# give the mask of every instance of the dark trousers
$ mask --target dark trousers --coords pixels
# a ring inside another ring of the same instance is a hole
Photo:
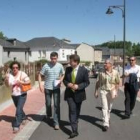
[[[54,116],[53,114],[54,125],[59,125],[60,117],[60,87],[59,89],[49,90],[50,89],[45,89],[45,93],[46,107],[46,113],[48,117],[51,117],[52,115],[52,105],[51,107],[52,101],[51,103],[52,99],[52,95],[53,95],[54,105]]]
[[[125,83],[125,89],[124,87],[125,95],[125,113],[129,115],[130,115],[130,114],[134,108],[135,106],[137,96],[138,90],[131,87],[129,83]]]
[[[12,125],[12,127],[19,127],[22,122],[22,121],[26,119],[26,116],[23,110],[24,105],[26,101],[27,95],[27,93],[23,94],[19,96],[12,96],[13,101],[16,108],[16,112],[15,119]]]
[[[69,108],[69,119],[71,124],[72,130],[73,132],[77,132],[78,130],[78,121],[80,113],[81,107],[82,102],[78,103],[75,102],[73,98],[68,98],[67,100]]]

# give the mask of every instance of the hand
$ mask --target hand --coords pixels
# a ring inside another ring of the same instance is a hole
[[[39,88],[42,93],[44,93],[44,89],[42,85],[39,85]]]
[[[95,98],[98,98],[98,93],[96,91],[94,94]]]
[[[70,83],[67,85],[69,88],[73,88],[73,85],[74,84]]]
[[[22,81],[18,80],[16,81],[16,85],[21,85],[22,83]]]
[[[78,85],[76,84],[74,84],[72,88],[73,90],[77,90],[78,89]]]

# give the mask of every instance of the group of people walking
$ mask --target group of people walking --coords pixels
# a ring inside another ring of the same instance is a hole
[[[55,51],[50,54],[50,62],[44,65],[40,72],[38,76],[39,86],[41,92],[45,93],[46,113],[47,121],[50,121],[52,114],[52,97],[53,95],[54,105],[53,107],[54,109],[53,119],[54,123],[54,129],[59,130],[61,126],[60,121],[60,98],[61,94],[60,88],[63,81],[66,88],[64,97],[67,102],[69,110],[69,118],[72,130],[72,133],[70,134],[70,138],[73,138],[79,135],[78,130],[78,125],[81,107],[83,101],[86,100],[86,93],[85,89],[89,86],[90,82],[89,79],[88,70],[84,66],[80,66],[80,57],[76,54],[70,55],[70,64],[65,71],[63,67],[58,61],[58,55]],[[96,84],[95,88],[95,92],[93,91],[95,98],[99,98],[98,97],[100,93],[102,105],[103,123],[103,131],[107,131],[110,125],[110,114],[113,104],[113,100],[118,96],[118,92],[120,83],[120,76],[117,70],[113,69],[113,62],[109,59],[107,59],[104,64],[104,71],[99,73]],[[16,118],[13,124],[13,128],[14,132],[18,131],[21,124],[26,120],[26,116],[23,110],[24,105],[26,100],[27,92],[22,91],[21,85],[30,85],[30,80],[26,73],[20,71],[20,64],[17,62],[13,62],[10,67],[12,70],[11,74],[16,82],[12,83],[10,79],[11,79],[9,75],[6,78],[5,82],[12,87],[12,98],[16,107]],[[129,57],[130,64],[125,67],[123,78],[124,78],[125,106],[125,113],[124,115],[128,118],[130,118],[135,105],[137,94],[139,89],[140,67],[136,63],[136,57]],[[42,85],[42,76],[46,77],[44,85]]]

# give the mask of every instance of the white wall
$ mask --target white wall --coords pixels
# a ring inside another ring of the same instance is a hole
[[[73,49],[68,49],[56,47],[50,46],[51,47],[41,48],[33,48],[29,49],[31,50],[31,55],[29,55],[29,62],[32,62],[37,61],[41,59],[45,59],[50,60],[50,55],[52,51],[53,53],[53,51],[58,53],[58,60],[61,61],[67,61],[67,56],[75,53],[75,50]]]
[[[73,49],[69,49],[61,48],[59,51],[59,61],[67,61],[68,60],[68,56],[69,56],[75,53],[75,50]]]
[[[25,52],[10,52],[10,54],[8,57],[8,52],[3,52],[3,56],[4,60],[3,58],[3,63],[5,63],[9,61],[14,60],[14,56],[15,57],[17,61],[25,63],[28,63],[28,52],[26,55],[26,59],[25,56]]]
[[[90,61],[92,66],[93,64],[94,66],[94,51],[93,47],[92,47],[89,45],[82,43],[84,44],[82,44],[76,49],[77,53],[80,57],[81,61]]]
[[[2,59],[3,61],[3,55],[2,57],[3,49],[3,48],[0,44],[0,66],[4,65],[3,64]]]

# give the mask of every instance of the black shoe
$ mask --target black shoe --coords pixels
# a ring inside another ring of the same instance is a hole
[[[125,112],[125,117],[129,119],[130,118],[130,114],[126,113]]]
[[[103,126],[102,130],[105,132],[107,131],[109,127],[107,126]]]
[[[78,132],[75,132],[71,133],[71,134],[69,138],[71,139],[78,136],[79,135]]]

